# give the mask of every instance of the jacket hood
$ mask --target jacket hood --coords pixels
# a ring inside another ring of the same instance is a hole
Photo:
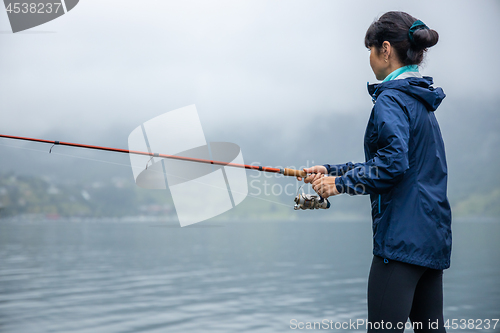
[[[384,90],[391,89],[395,89],[405,93],[410,96],[422,102],[428,111],[435,111],[446,96],[442,88],[438,87],[436,88],[432,87],[433,81],[432,77],[410,77],[403,79],[397,79],[377,84],[368,84],[368,91],[372,97],[373,101],[375,102],[377,98]]]

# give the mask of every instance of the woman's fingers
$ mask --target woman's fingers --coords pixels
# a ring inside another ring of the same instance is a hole
[[[304,171],[309,174],[314,173],[319,173],[326,174],[327,172],[326,167],[325,167],[322,165],[317,165],[307,168],[303,168]]]
[[[313,187],[314,190],[316,185],[316,187],[321,183],[321,179],[325,176],[322,174],[315,174],[311,176],[310,184],[311,183]]]
[[[313,190],[319,194],[320,195],[324,192],[325,186],[323,177],[325,176],[323,175],[321,175],[321,176],[314,180],[312,184]]]
[[[312,186],[313,190],[321,196],[321,197],[326,198],[330,196],[339,194],[339,193],[336,188],[335,183],[335,178],[337,177],[325,177],[324,178],[322,174],[321,177],[317,179],[312,182]]]
[[[324,166],[320,165],[316,165],[308,168],[303,168],[303,171],[308,175],[305,177],[298,177],[296,178],[300,181],[304,180],[305,183],[311,183],[315,180],[321,177],[323,177],[326,172],[326,168]]]
[[[314,173],[314,167],[310,167],[308,168],[303,168],[303,172],[304,170],[307,174]]]
[[[312,188],[315,192],[318,192],[320,184],[321,184],[321,181],[319,180],[315,180],[311,182]]]
[[[325,166],[321,165],[317,165],[306,169],[311,170],[308,172],[313,173],[317,173],[326,174],[327,172],[327,170]]]
[[[316,178],[322,174],[312,174],[308,176],[307,177],[304,181],[306,183],[311,183],[316,179],[318,179]]]

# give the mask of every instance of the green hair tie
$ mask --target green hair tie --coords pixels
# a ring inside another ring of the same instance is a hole
[[[409,30],[408,33],[408,37],[412,45],[416,45],[416,44],[413,37],[414,32],[421,29],[429,29],[427,25],[425,25],[422,21],[418,20],[416,20],[412,25]]]

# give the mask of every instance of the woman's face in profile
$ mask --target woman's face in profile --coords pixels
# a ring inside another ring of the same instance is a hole
[[[379,52],[376,47],[372,46],[369,48],[370,52],[370,65],[375,75],[377,80],[384,80],[387,75],[386,70],[388,66],[387,62],[385,60],[383,52]]]

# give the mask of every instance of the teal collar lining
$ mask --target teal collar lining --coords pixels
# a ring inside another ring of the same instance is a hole
[[[409,72],[419,72],[418,67],[418,65],[408,65],[399,68],[390,73],[382,82],[384,82],[396,79],[398,76],[404,73]]]

